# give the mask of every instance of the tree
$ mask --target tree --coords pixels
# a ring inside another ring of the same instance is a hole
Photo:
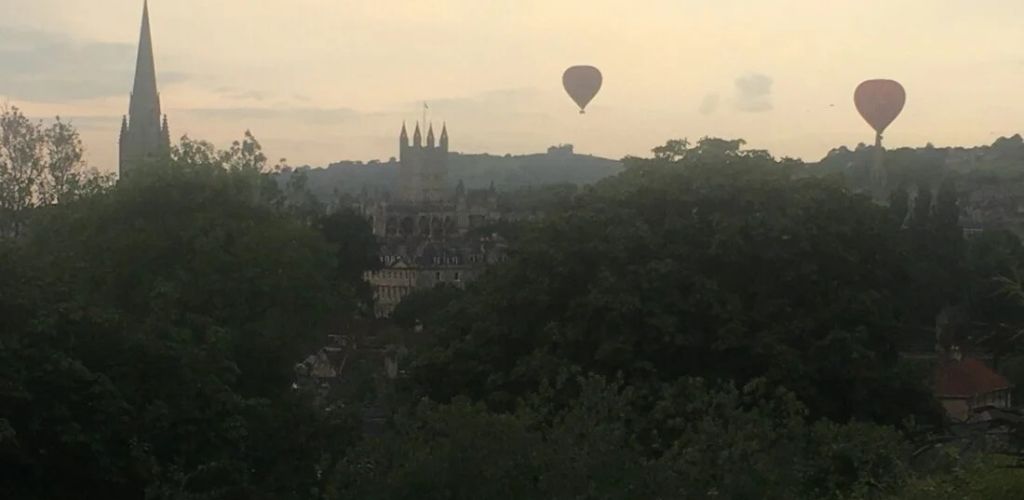
[[[905,487],[888,497],[894,500],[984,500],[1000,498],[1014,498],[1024,487],[1024,472],[1009,459],[997,456],[983,456],[967,460],[956,469],[939,474],[921,475],[910,482]]]
[[[41,196],[43,204],[52,204],[67,200],[69,196],[79,192],[83,180],[80,172],[84,165],[82,144],[76,129],[68,123],[61,121],[59,116],[52,125],[45,130],[44,134],[45,138],[46,156],[48,160]]]
[[[339,243],[366,240],[365,227],[334,228],[332,245],[318,230],[275,205],[274,182],[242,158],[258,148],[225,153],[186,139],[177,147],[174,160],[141,168],[110,190],[33,212],[30,229],[18,243],[0,246],[0,313],[4,313],[4,328],[0,330],[0,466],[0,490],[12,498],[309,498],[320,483],[320,472],[330,467],[357,434],[348,411],[323,412],[313,407],[311,396],[292,388],[294,362],[320,344],[335,316],[355,310],[354,298],[338,291],[355,288],[363,261],[349,262],[345,273],[338,270]]]
[[[353,303],[367,316],[372,317],[373,305],[372,289],[363,276],[366,271],[380,270],[379,245],[366,218],[350,209],[343,208],[317,218],[316,227],[325,240],[335,247],[335,260],[334,265],[339,292],[351,298]]]
[[[44,168],[43,159],[43,136],[38,126],[25,117],[18,108],[0,108],[0,206],[5,220],[3,229],[6,233],[17,236],[23,223],[22,219],[25,211],[37,203],[39,187],[43,177]]]
[[[959,204],[955,180],[948,178],[941,183],[936,199],[933,216],[936,228],[940,230],[959,232],[961,228],[959,224],[961,212]]]
[[[809,423],[801,405],[786,391],[774,391],[758,381],[744,387],[716,386],[697,379],[688,379],[663,387],[653,412],[637,411],[638,390],[596,377],[575,379],[578,396],[563,410],[554,410],[545,393],[531,399],[526,408],[511,414],[495,413],[462,399],[445,406],[425,401],[399,420],[394,433],[354,448],[336,473],[331,498],[517,499],[524,498],[570,499],[585,498],[705,498],[840,499],[863,493],[866,499],[897,490],[907,478],[907,445],[894,430],[865,424]],[[654,454],[635,438],[635,425],[658,419],[662,452]]]
[[[917,340],[922,341],[926,335],[932,336],[937,315],[943,310],[963,306],[966,297],[964,284],[970,280],[965,257],[965,243],[962,229],[959,224],[960,211],[954,181],[948,179],[942,182],[938,195],[933,197],[929,184],[919,184],[906,231],[901,231],[897,237],[897,241],[907,255],[906,266],[909,273],[908,283],[903,288],[903,300],[908,304],[913,316],[911,330],[922,332]]]
[[[443,318],[444,309],[457,300],[463,295],[463,290],[449,283],[441,283],[433,288],[426,290],[416,290],[404,298],[396,307],[391,316],[392,320],[398,325],[408,329],[414,328],[417,324],[429,326],[436,326],[435,321],[439,318]]]
[[[549,218],[522,238],[509,265],[498,267],[470,286],[463,298],[448,308],[435,333],[438,342],[414,364],[415,380],[422,381],[424,392],[440,402],[464,395],[506,410],[566,366],[607,376],[623,374],[630,385],[641,386],[692,375],[741,383],[760,377],[793,390],[816,417],[898,423],[912,413],[933,419],[937,414],[929,393],[899,362],[895,339],[908,312],[900,294],[907,272],[894,227],[884,209],[828,180],[791,178],[788,170],[761,157],[739,157],[723,160],[697,155],[680,163],[644,159],[578,198],[572,210]]]
[[[933,195],[931,189],[928,185],[923,185],[919,184],[917,187],[917,193],[913,207],[912,223],[915,228],[925,228],[930,227],[932,223],[933,205]]]
[[[16,107],[0,107],[0,237],[21,235],[29,210],[34,207],[64,202],[106,189],[112,183],[112,179],[87,168],[83,160],[83,149],[77,130],[70,124],[57,117],[53,124],[45,128],[39,123],[32,122]]]
[[[908,214],[910,210],[910,200],[908,191],[904,185],[900,185],[891,193],[889,203],[889,208],[893,221],[897,224],[901,226],[906,222]]]
[[[675,161],[684,159],[689,149],[690,142],[686,139],[674,139],[666,142],[666,144],[652,149],[655,158],[660,160]]]
[[[675,139],[667,141],[665,145],[655,147],[652,151],[654,155],[654,160],[664,162],[699,161],[723,162],[735,159],[742,158],[772,161],[771,155],[766,150],[743,150],[746,141],[742,139],[736,139],[730,140],[711,137],[703,137],[692,147],[687,139]],[[628,163],[637,163],[637,158],[630,158]]]

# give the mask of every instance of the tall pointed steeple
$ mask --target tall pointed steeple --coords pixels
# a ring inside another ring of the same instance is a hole
[[[148,1],[144,1],[135,76],[130,101],[127,128],[120,141],[120,170],[122,174],[148,159],[161,157],[169,152],[169,135],[165,116],[163,123],[159,96],[157,85],[148,7]]]
[[[413,143],[415,147],[422,147],[422,137],[419,124],[418,122],[414,131]]]
[[[144,1],[144,6],[137,58],[135,76],[130,105],[130,124],[134,124],[138,121],[151,121],[159,127],[160,114],[160,107],[157,87],[150,25],[148,9],[148,1]]]
[[[432,126],[432,124],[430,124],[428,129],[427,138],[427,147],[432,149],[435,145],[435,137],[434,132]]]
[[[449,146],[449,139],[447,130],[445,122],[442,127],[442,131],[440,137],[440,141],[439,145],[442,150],[447,151]]]

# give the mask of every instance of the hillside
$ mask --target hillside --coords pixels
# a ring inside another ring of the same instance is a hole
[[[885,152],[886,193],[901,188],[912,191],[920,189],[936,190],[944,180],[954,182],[959,196],[963,225],[968,228],[983,229],[1009,229],[1024,235],[1024,139],[1019,134],[1011,137],[1000,137],[992,145],[971,147],[935,147],[931,145],[921,148],[900,148]],[[869,173],[873,160],[873,148],[862,145],[853,150],[844,147],[833,149],[820,163],[808,165],[809,169],[823,175],[841,173],[854,189],[866,189],[869,184]]]
[[[557,184],[589,184],[621,171],[623,167],[620,161],[574,153],[571,146],[551,147],[547,153],[514,156],[504,155],[450,153],[448,183],[453,190],[460,180],[470,189],[486,188],[493,182],[499,191],[513,191],[524,187]],[[325,168],[301,168],[306,172],[310,189],[321,200],[332,199],[336,193],[353,195],[365,188],[371,192],[389,192],[397,181],[399,163],[393,159],[386,162],[372,161],[367,163],[346,161],[334,163]]]

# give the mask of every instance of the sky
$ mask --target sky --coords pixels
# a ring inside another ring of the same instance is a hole
[[[285,158],[289,164],[321,166],[334,161],[384,159],[397,155],[397,136],[402,123],[421,120],[424,101],[430,106],[428,121],[448,124],[453,151],[502,153],[537,153],[554,144],[572,143],[579,153],[615,158],[643,154],[670,138],[744,138],[752,148],[768,149],[775,155],[817,160],[834,147],[873,141],[873,133],[855,112],[852,90],[864,79],[889,78],[902,82],[909,96],[903,113],[886,133],[886,146],[987,144],[1000,136],[1024,131],[1024,38],[1019,0],[244,0],[150,0],[150,11],[159,88],[173,137],[188,135],[224,147],[250,129],[272,159]],[[0,0],[0,99],[39,119],[69,118],[81,131],[91,166],[114,171],[121,115],[127,113],[143,0]],[[577,64],[597,65],[604,75],[604,87],[583,116],[561,87],[562,71]]]

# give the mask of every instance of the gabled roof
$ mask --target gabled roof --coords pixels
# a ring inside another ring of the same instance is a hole
[[[1008,380],[991,369],[981,361],[975,358],[965,358],[961,360],[949,360],[939,365],[936,370],[934,387],[936,396],[942,397],[967,398],[1007,389],[1013,387]]]

